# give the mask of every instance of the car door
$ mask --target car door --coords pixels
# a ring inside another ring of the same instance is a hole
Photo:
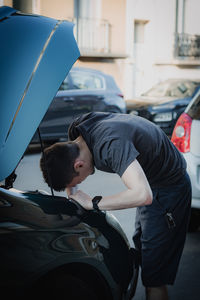
[[[49,108],[40,125],[40,131],[43,139],[54,140],[62,138],[67,138],[67,131],[70,123],[77,117],[82,114],[97,110],[102,111],[104,110],[104,105],[102,101],[102,92],[104,85],[102,77],[91,73],[77,70],[75,71],[71,71],[61,85],[60,88],[52,102]]]

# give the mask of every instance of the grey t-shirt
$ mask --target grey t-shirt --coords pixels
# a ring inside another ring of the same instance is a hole
[[[75,140],[80,134],[87,144],[93,156],[94,164],[97,169],[108,172],[117,173],[121,177],[127,168],[136,158],[144,171],[151,187],[162,187],[173,184],[179,181],[186,169],[186,163],[183,157],[173,144],[161,129],[151,122],[143,118],[133,115],[109,113],[93,112],[81,116],[74,121],[69,128],[68,136],[70,140]]]

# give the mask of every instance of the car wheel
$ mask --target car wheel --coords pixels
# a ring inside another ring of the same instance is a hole
[[[73,300],[87,299],[88,300],[100,300],[98,296],[93,289],[92,286],[81,278],[75,277],[74,275],[68,274],[57,274],[52,278],[48,279],[48,278],[41,282],[38,286],[34,288],[34,292],[35,296],[36,294],[44,297],[48,299],[57,299],[61,298]]]
[[[191,214],[188,230],[189,232],[193,232],[197,231],[200,225],[200,214],[198,210],[194,209],[191,210]]]

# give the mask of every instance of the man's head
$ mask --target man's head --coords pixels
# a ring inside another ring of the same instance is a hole
[[[73,142],[68,142],[64,143],[56,143],[52,145],[44,150],[45,156],[43,154],[40,160],[40,166],[45,182],[56,191],[61,191],[65,190],[66,186],[71,183],[74,177],[78,176],[78,172],[74,170],[74,166],[75,160],[80,156],[80,150],[77,144]]]
[[[75,140],[76,141],[61,143],[57,143],[45,149],[40,161],[40,166],[45,182],[56,191],[62,191],[66,188],[75,186],[85,180],[87,176],[94,173],[94,169],[93,160],[90,152],[86,144],[83,139],[80,137]]]

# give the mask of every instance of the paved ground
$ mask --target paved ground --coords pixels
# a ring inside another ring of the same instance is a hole
[[[170,300],[200,300],[200,231],[194,233],[188,233],[185,247],[176,281],[174,287],[169,288]],[[34,154],[25,156],[21,164],[18,168],[17,171],[18,176],[15,185],[16,188],[28,190],[42,189],[48,191],[48,187],[44,184],[41,173],[39,169],[39,162],[40,154]],[[123,184],[118,176],[97,171],[95,175],[89,177],[83,184],[79,187],[92,196],[99,195],[97,194],[106,195],[116,193],[122,191],[124,188]],[[134,246],[131,239],[134,228],[135,213],[135,209],[131,209],[127,210],[122,210],[113,212],[120,222],[132,246]],[[145,300],[144,291],[140,279],[139,278],[136,294],[133,300]]]

